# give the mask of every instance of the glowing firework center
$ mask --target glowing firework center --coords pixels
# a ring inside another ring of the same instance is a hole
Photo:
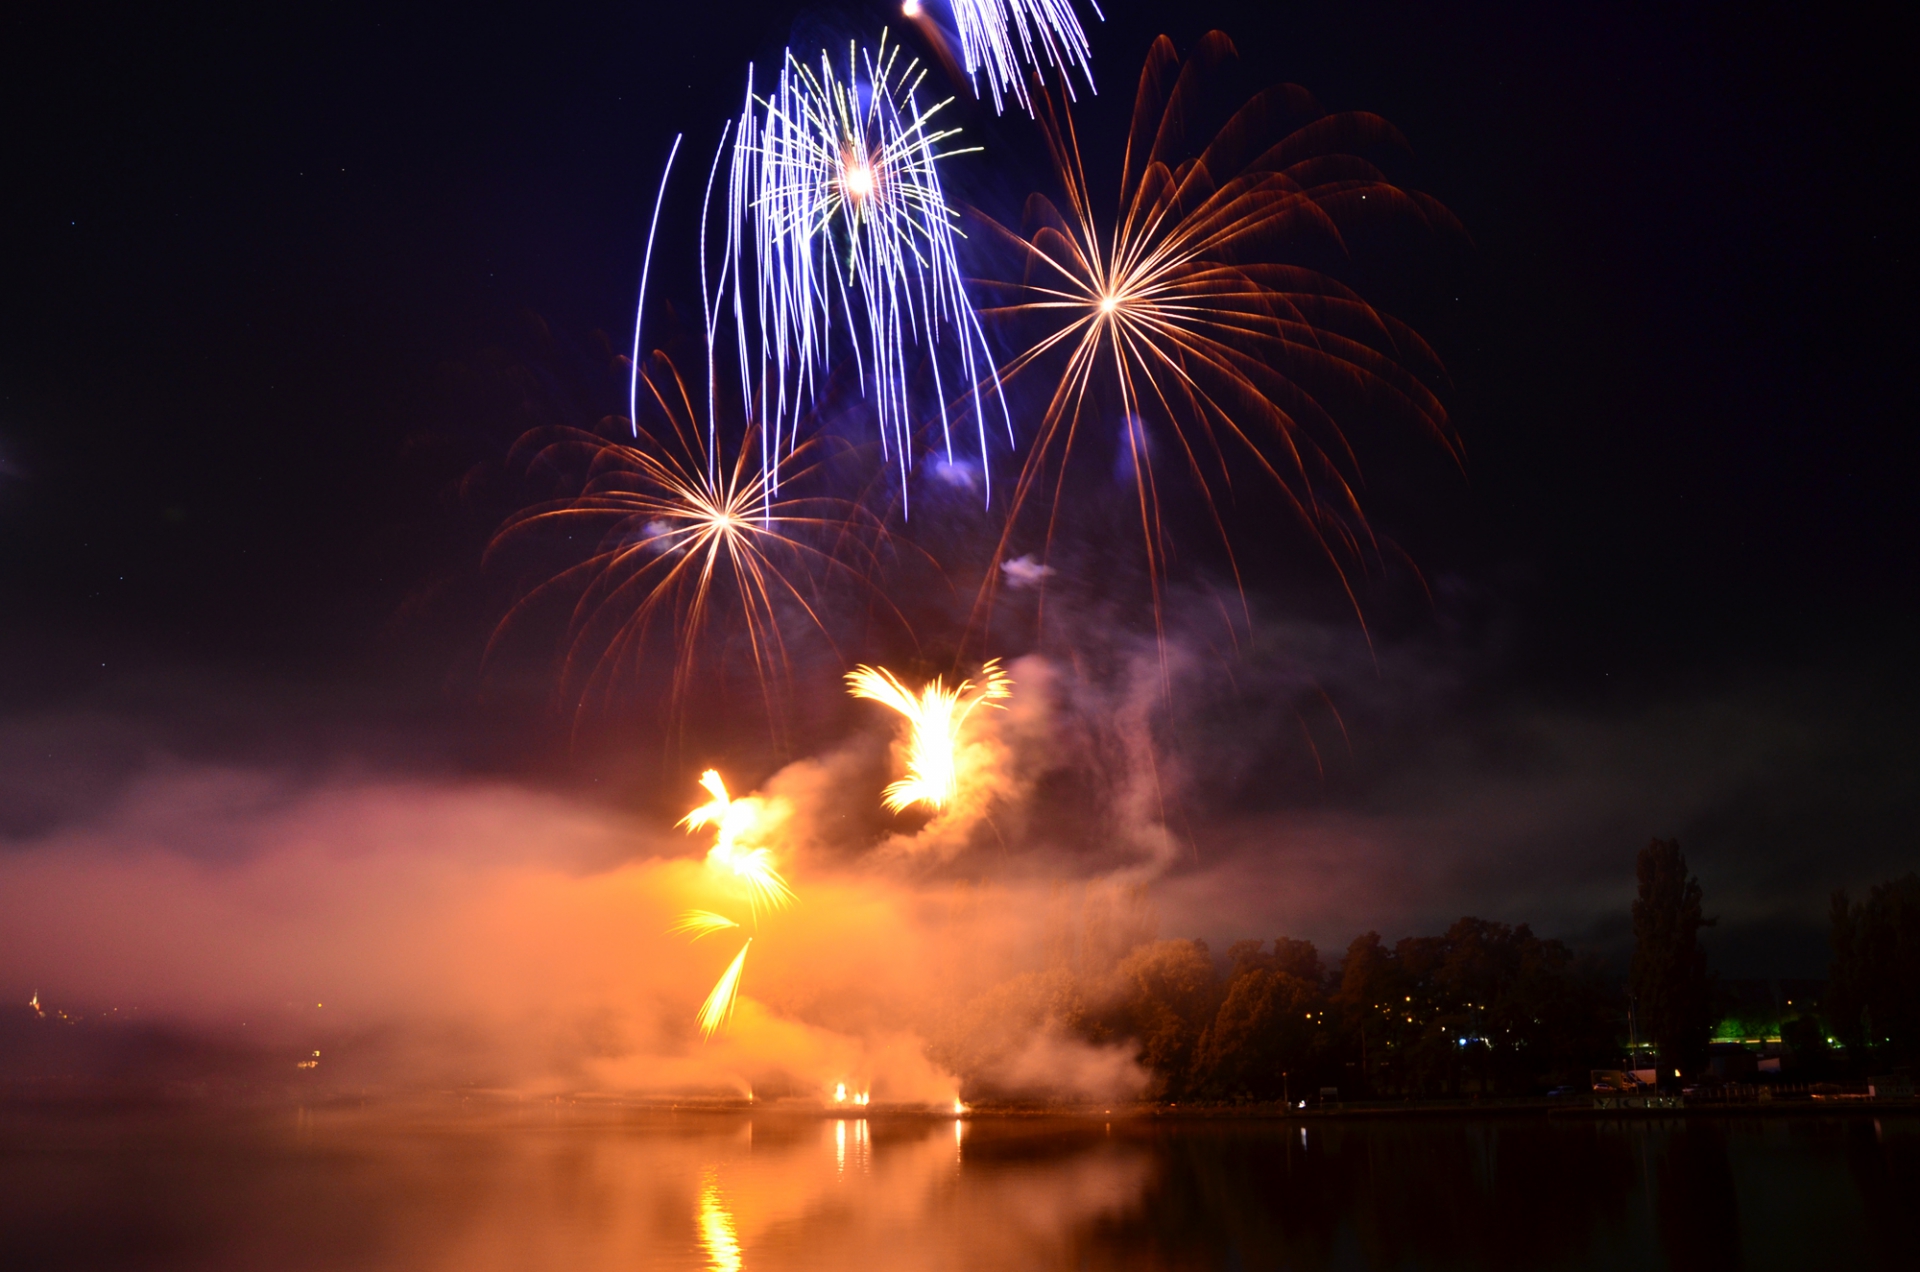
[[[857,203],[863,201],[874,192],[877,182],[876,175],[873,170],[864,160],[850,156],[844,161],[842,187],[847,197]]]

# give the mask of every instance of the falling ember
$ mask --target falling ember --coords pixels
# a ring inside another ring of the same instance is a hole
[[[710,911],[690,910],[682,914],[671,927],[670,931],[675,934],[690,935],[694,940],[719,931],[740,927],[735,920]]]
[[[855,697],[878,701],[896,711],[909,721],[908,775],[890,784],[883,793],[883,803],[890,811],[899,812],[918,802],[938,811],[954,798],[959,776],[956,755],[960,732],[969,716],[980,704],[1010,697],[1012,682],[993,659],[983,666],[980,685],[964,680],[950,690],[939,676],[924,686],[917,698],[887,669],[862,665],[847,676],[849,691]]]
[[[732,800],[717,769],[703,772],[700,781],[713,798],[690,812],[679,824],[690,831],[710,825],[716,827],[718,837],[707,858],[710,869],[729,874],[744,885],[755,918],[761,908],[776,909],[790,905],[795,895],[774,866],[772,852],[765,847],[747,848],[738,841],[758,827],[761,804],[751,799]]]
[[[754,938],[749,938],[717,983],[700,1010],[698,1020],[704,1038],[710,1039],[714,1032],[731,1020],[736,1004],[739,984],[746,956]]]

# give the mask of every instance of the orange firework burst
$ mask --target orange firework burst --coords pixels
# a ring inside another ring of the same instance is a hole
[[[734,618],[773,716],[772,684],[790,666],[782,616],[796,617],[827,634],[819,597],[829,575],[865,584],[885,529],[853,502],[822,496],[794,496],[816,469],[804,443],[782,469],[780,491],[769,486],[756,453],[758,432],[748,426],[731,461],[722,454],[712,431],[702,432],[684,381],[664,354],[654,353],[641,380],[668,425],[658,437],[636,425],[633,445],[574,429],[541,430],[524,437],[517,451],[529,468],[585,474],[576,493],[523,510],[500,529],[489,552],[541,535],[592,544],[587,557],[531,590],[502,620],[493,637],[496,645],[516,619],[550,598],[573,595],[563,684],[586,680],[580,701],[609,692],[621,671],[642,665],[655,622],[671,627],[673,646],[673,700],[678,706],[692,681],[699,652],[717,647],[711,631],[725,617]]]
[[[793,902],[794,894],[774,865],[774,855],[769,848],[747,843],[763,825],[763,804],[756,798],[731,799],[718,771],[710,769],[702,773],[701,783],[713,798],[690,812],[679,824],[690,831],[707,826],[716,827],[716,842],[707,855],[709,868],[730,878],[743,888],[755,920],[761,908],[780,909]]]
[[[1010,696],[1013,683],[994,660],[983,665],[980,684],[965,680],[950,689],[939,676],[925,685],[916,697],[887,669],[862,665],[846,677],[853,697],[878,701],[902,715],[909,723],[907,775],[889,785],[883,793],[883,802],[890,811],[899,812],[918,802],[938,811],[953,799],[959,783],[958,745],[962,728],[973,711],[981,705]]]
[[[707,869],[743,891],[757,928],[759,910],[785,908],[796,896],[776,867],[773,851],[750,841],[769,827],[764,804],[758,797],[731,798],[718,771],[709,769],[699,779],[711,798],[687,814],[678,824],[690,830],[712,826],[717,837],[706,858]],[[733,1017],[746,958],[754,938],[749,937],[710,993],[697,1016],[704,1037],[709,1038]],[[685,911],[669,930],[695,938],[740,926],[735,920],[710,910]]]
[[[994,226],[1022,252],[1026,271],[1008,303],[981,313],[1045,320],[1050,330],[1002,371],[1003,383],[1036,366],[1065,360],[1016,489],[1006,534],[1050,463],[1057,466],[1053,504],[1092,395],[1110,390],[1120,418],[1157,600],[1166,546],[1147,430],[1162,432],[1204,495],[1224,540],[1218,498],[1231,484],[1231,457],[1237,454],[1272,480],[1347,582],[1344,561],[1378,549],[1356,495],[1357,461],[1334,417],[1345,406],[1390,406],[1414,419],[1459,459],[1459,448],[1443,405],[1420,377],[1439,366],[1426,342],[1331,277],[1280,259],[1307,243],[1345,251],[1343,231],[1365,214],[1408,213],[1451,228],[1458,223],[1431,198],[1399,188],[1352,150],[1401,140],[1390,124],[1368,113],[1325,114],[1296,86],[1272,88],[1247,103],[1197,156],[1185,159],[1185,130],[1234,47],[1225,35],[1213,31],[1183,66],[1165,36],[1156,41],[1142,74],[1122,173],[1119,211],[1110,231],[1099,228],[1068,108],[1040,95],[1040,119],[1065,192],[1065,212],[1041,195],[1029,201],[1030,239]]]

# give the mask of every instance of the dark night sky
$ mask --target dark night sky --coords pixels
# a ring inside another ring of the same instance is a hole
[[[1651,834],[1679,834],[1727,918],[1717,956],[1730,971],[1819,973],[1823,896],[1914,864],[1914,455],[1905,374],[1911,340],[1909,37],[1878,13],[1791,5],[1113,4],[1095,45],[1094,131],[1116,126],[1151,34],[1164,30],[1185,50],[1209,26],[1237,39],[1250,83],[1295,80],[1331,107],[1376,110],[1409,138],[1394,175],[1448,204],[1472,236],[1371,281],[1447,360],[1468,472],[1412,457],[1381,469],[1372,508],[1442,588],[1437,610],[1396,622],[1379,667],[1353,668],[1354,626],[1287,562],[1298,543],[1250,544],[1252,597],[1291,657],[1346,693],[1357,756],[1317,785],[1276,784],[1257,762],[1193,785],[1193,815],[1259,867],[1260,845],[1304,826],[1392,825],[1355,869],[1391,872],[1394,851],[1446,852],[1448,900],[1616,949],[1633,852]],[[0,348],[0,645],[7,834],[32,835],[105,792],[154,754],[435,765],[583,786],[610,766],[567,750],[534,690],[476,689],[474,654],[496,612],[474,564],[499,503],[464,498],[463,477],[498,461],[527,418],[507,366],[527,375],[549,410],[605,408],[573,385],[600,332],[626,329],[651,189],[673,132],[704,153],[737,100],[745,64],[824,22],[757,2],[730,6],[589,5],[242,8],[25,6],[4,18],[7,166]],[[1293,746],[1266,724],[1259,667],[1183,726],[1191,752]],[[966,121],[1020,163],[1032,159],[1018,119]],[[1288,906],[1245,903],[1220,923],[1299,921]],[[1411,903],[1373,921],[1358,901],[1329,926],[1429,917]]]

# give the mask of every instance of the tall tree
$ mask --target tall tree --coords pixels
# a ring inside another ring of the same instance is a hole
[[[1324,972],[1316,950],[1310,942],[1280,938],[1272,954],[1263,953],[1261,940],[1235,941],[1227,950],[1232,967],[1223,1001],[1195,1048],[1192,1081],[1198,1090],[1222,1099],[1272,1099],[1285,1093],[1290,1083],[1305,1092],[1323,1076],[1328,1039],[1326,1034]]]
[[[1204,941],[1162,940],[1137,947],[1122,960],[1116,972],[1119,1020],[1115,1031],[1138,1039],[1138,1061],[1155,1076],[1147,1093],[1155,1099],[1184,1098],[1195,1045],[1217,1009],[1220,995],[1211,956]]]
[[[1392,1065],[1402,1024],[1411,1025],[1411,1016],[1402,1006],[1412,1000],[1404,994],[1397,964],[1377,932],[1369,931],[1350,942],[1333,996],[1340,1031],[1353,1050],[1363,1092],[1371,1093],[1376,1085],[1376,1074],[1385,1069],[1385,1077],[1397,1086],[1401,1080],[1398,1068]]]
[[[1716,922],[1703,916],[1702,893],[1697,878],[1692,877],[1677,841],[1653,839],[1637,860],[1638,895],[1631,910],[1635,943],[1629,974],[1629,988],[1636,1001],[1638,1019],[1655,1044],[1661,1081],[1671,1081],[1676,1073],[1692,1073],[1704,1063],[1711,1026],[1709,997],[1711,987],[1705,952],[1698,941],[1699,930]]]
[[[1833,894],[1831,910],[1833,959],[1824,1008],[1854,1063],[1920,1060],[1920,875],[1912,874],[1872,887],[1865,902],[1852,902],[1844,891]]]

